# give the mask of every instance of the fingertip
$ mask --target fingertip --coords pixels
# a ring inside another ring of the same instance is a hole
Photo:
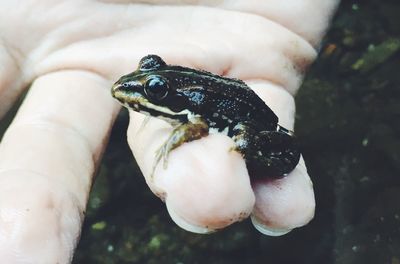
[[[302,226],[308,223],[314,217],[315,207],[315,199],[312,184],[307,172],[302,158],[299,164],[288,176],[283,178],[274,180],[263,179],[253,183],[253,188],[256,198],[256,202],[253,213],[253,219],[255,219],[255,227],[261,232],[271,230],[281,232]]]
[[[207,234],[215,232],[217,230],[208,227],[196,225],[190,223],[185,220],[175,212],[167,198],[166,202],[166,206],[169,214],[172,220],[181,228],[185,230],[193,233],[202,234]]]
[[[292,229],[288,228],[289,229],[283,228],[275,228],[269,227],[261,222],[262,221],[258,220],[256,216],[252,215],[251,217],[251,221],[256,230],[265,235],[270,236],[281,236],[286,234],[292,231]]]

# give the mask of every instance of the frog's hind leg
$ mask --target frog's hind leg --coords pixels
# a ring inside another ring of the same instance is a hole
[[[162,159],[163,163],[163,168],[166,169],[167,167],[167,159],[169,152],[186,142],[189,142],[203,137],[208,135],[208,126],[206,122],[199,118],[190,120],[192,122],[185,123],[175,127],[173,131],[163,145],[157,150],[154,163],[153,170],[151,176],[153,176],[156,166]]]
[[[269,175],[278,177],[283,176],[291,172],[297,165],[299,161],[300,157],[300,153],[299,148],[294,137],[284,132],[280,131],[261,131],[256,139],[257,152],[252,154],[257,155],[262,164],[267,164],[267,171]],[[250,163],[251,169],[259,171],[258,163],[253,165]]]
[[[236,144],[236,150],[242,153],[246,161],[247,168],[250,176],[255,177],[261,176],[280,177],[285,175],[292,171],[298,164],[300,157],[300,152],[293,136],[284,130],[274,131],[262,131],[258,133],[250,128],[244,127],[244,128],[237,130],[233,138]]]

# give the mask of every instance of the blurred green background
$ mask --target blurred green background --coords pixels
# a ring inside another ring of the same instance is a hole
[[[170,219],[163,203],[150,192],[126,144],[127,111],[123,111],[117,121],[88,205],[87,215],[74,263],[264,263],[400,263],[400,38],[400,0],[343,1],[321,48],[319,58],[311,68],[297,97],[297,115],[296,132],[301,143],[310,174],[314,182],[317,205],[315,218],[309,225],[277,238],[263,236],[254,229],[248,220],[211,235],[196,235],[180,229]]]
[[[116,122],[89,201],[81,238],[73,263],[80,264],[148,263],[185,264],[209,263],[222,264],[284,263],[363,264],[375,263],[400,264],[400,0],[376,0],[352,1],[344,0],[321,47],[319,57],[307,74],[305,81],[296,98],[297,106],[296,133],[300,141],[304,157],[314,184],[317,205],[315,217],[310,224],[281,237],[268,237],[260,234],[252,226],[249,220],[236,224],[212,235],[196,235],[178,228],[169,217],[163,203],[150,192],[137,166],[134,162],[126,141],[126,130],[128,123],[128,111],[122,111]],[[1,125],[0,130],[4,129],[13,116],[12,112]]]

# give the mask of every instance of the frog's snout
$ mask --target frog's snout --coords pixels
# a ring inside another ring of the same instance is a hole
[[[118,92],[120,92],[122,87],[123,86],[119,83],[117,82],[112,86],[111,91],[111,93],[113,97],[118,99],[117,96],[118,96]]]
[[[111,91],[112,96],[116,99],[123,105],[128,108],[132,109],[136,111],[139,111],[140,105],[147,102],[147,99],[140,92],[141,88],[139,84],[138,83],[133,81],[129,82],[124,82],[118,81],[112,86]]]
[[[116,99],[122,104],[124,104],[126,99],[126,92],[124,91],[124,87],[121,83],[117,82],[112,86],[111,91],[111,95]]]
[[[131,95],[135,93],[140,93],[142,89],[142,86],[140,82],[136,81],[125,81],[120,79],[112,86],[111,91],[112,96],[117,99],[126,99],[126,97]]]

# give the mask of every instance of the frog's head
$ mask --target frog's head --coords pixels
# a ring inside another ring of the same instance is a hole
[[[123,105],[133,110],[157,117],[163,117],[169,120],[175,120],[185,118],[188,113],[186,98],[177,90],[171,82],[171,78],[175,74],[170,70],[171,66],[168,66],[158,55],[147,55],[140,60],[137,70],[120,78],[112,87],[112,95]]]

